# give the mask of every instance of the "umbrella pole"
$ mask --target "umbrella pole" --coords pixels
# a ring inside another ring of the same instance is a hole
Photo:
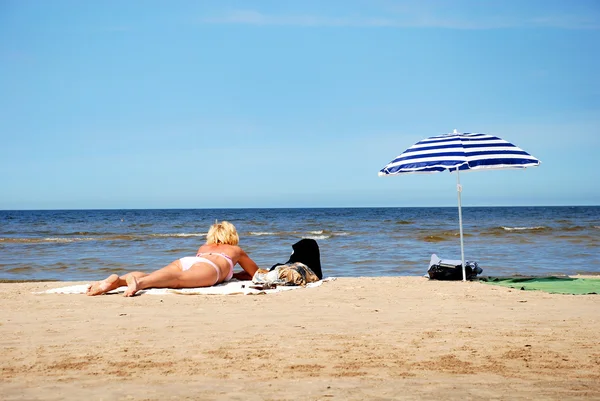
[[[462,271],[463,281],[466,281],[465,261],[464,254],[463,230],[462,221],[461,197],[462,187],[460,184],[459,173],[459,168],[456,169],[457,177],[457,189],[458,203],[459,221],[460,235],[461,253]]]

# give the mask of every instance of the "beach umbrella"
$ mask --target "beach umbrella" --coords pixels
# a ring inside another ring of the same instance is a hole
[[[494,169],[508,169],[534,167],[539,165],[540,161],[520,148],[504,140],[492,135],[477,133],[460,133],[455,130],[450,134],[438,135],[421,140],[403,152],[379,171],[379,176],[384,176],[411,173],[431,173],[445,171],[456,172],[462,268],[463,280],[466,282],[463,234],[461,202],[461,189],[459,171]]]

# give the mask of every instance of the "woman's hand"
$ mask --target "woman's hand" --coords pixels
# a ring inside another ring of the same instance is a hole
[[[252,280],[253,276],[252,276],[248,273],[245,271],[240,271],[242,272],[237,272],[233,274],[233,278],[234,278],[241,281],[247,281]]]

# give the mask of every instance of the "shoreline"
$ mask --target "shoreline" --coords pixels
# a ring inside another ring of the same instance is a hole
[[[471,281],[476,282],[491,278],[542,278],[546,277],[577,278],[600,278],[600,272],[583,272],[576,274],[558,274],[536,275],[522,275],[518,274],[506,276],[504,275],[492,276],[484,275],[480,276],[476,279]],[[0,279],[0,284],[52,283],[64,283],[70,285],[87,283],[100,280],[102,278],[98,277],[97,279],[91,280],[75,280],[71,281],[50,279]],[[382,276],[344,276],[340,277],[336,276],[336,279],[341,278],[358,279],[369,278],[367,279],[390,278],[397,278],[426,277],[424,273],[423,275],[404,275]]]
[[[317,287],[264,295],[142,295],[131,299],[116,295],[94,296],[32,293],[83,282],[0,283],[0,290],[4,296],[1,312],[0,339],[5,351],[0,359],[3,379],[0,390],[6,400],[38,399],[45,400],[112,399],[144,400],[173,399],[265,399],[308,400],[329,398],[358,399],[581,399],[600,398],[600,346],[595,335],[600,329],[600,296],[550,294],[537,291],[522,291],[475,282],[432,281],[420,276],[340,278]]]

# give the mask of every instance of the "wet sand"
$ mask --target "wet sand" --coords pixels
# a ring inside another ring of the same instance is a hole
[[[266,295],[142,295],[127,299],[119,294],[90,297],[84,295],[36,294],[32,292],[76,284],[72,282],[1,283],[0,341],[2,345],[0,393],[3,400],[169,400],[236,399],[242,400],[483,399],[511,400],[528,399],[600,399],[600,295],[563,295],[517,290],[474,282],[438,282],[419,277],[384,277],[380,278],[342,278],[317,287]]]

